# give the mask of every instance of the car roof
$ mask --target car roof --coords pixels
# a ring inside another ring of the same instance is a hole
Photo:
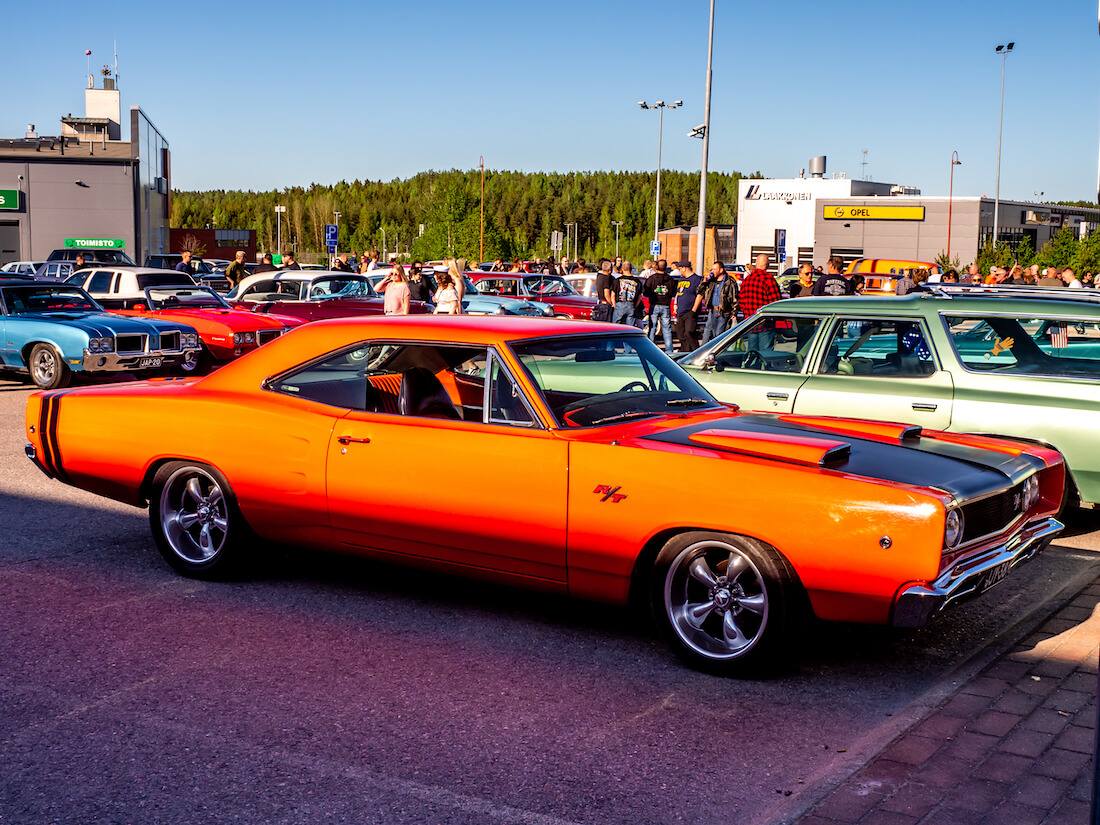
[[[891,313],[911,315],[952,311],[965,312],[1010,312],[1014,314],[1070,312],[1100,316],[1100,295],[1054,295],[1030,295],[1023,291],[1027,287],[1014,287],[1022,291],[1018,295],[984,294],[915,292],[902,296],[888,295],[818,296],[787,299],[766,305],[761,311],[774,312],[820,314],[848,314]]]

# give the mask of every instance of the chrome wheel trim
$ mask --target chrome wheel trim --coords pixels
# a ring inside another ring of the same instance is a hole
[[[162,534],[173,553],[186,563],[195,565],[208,563],[216,557],[226,545],[229,527],[226,497],[218,481],[201,468],[190,466],[177,469],[164,483],[159,496],[159,521]]]
[[[713,660],[731,660],[745,656],[763,636],[768,622],[769,602],[765,578],[756,564],[746,552],[729,543],[713,540],[704,540],[692,544],[679,553],[669,567],[664,584],[664,608],[672,629],[681,642],[698,655]]]
[[[36,383],[40,385],[50,385],[56,378],[59,367],[56,353],[48,346],[39,347],[32,360],[31,368],[33,377]]]
[[[183,372],[192,372],[196,370],[200,363],[200,352],[190,351],[185,355],[180,367]]]

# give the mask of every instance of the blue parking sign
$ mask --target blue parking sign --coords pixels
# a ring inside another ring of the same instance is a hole
[[[337,244],[338,240],[338,227],[335,225],[325,225],[325,232],[326,244],[331,246]]]
[[[650,255],[660,255],[660,242],[656,240],[653,241],[651,241],[650,248]]]

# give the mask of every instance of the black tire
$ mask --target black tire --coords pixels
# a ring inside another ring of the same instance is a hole
[[[183,361],[177,368],[180,374],[187,376],[203,376],[210,372],[214,363],[213,358],[208,349],[203,345],[201,350],[196,354],[191,361]]]
[[[219,472],[206,465],[190,462],[173,462],[160,467],[153,479],[150,497],[150,525],[157,548],[170,566],[182,575],[193,578],[216,580],[234,577],[243,569],[253,542],[253,535],[240,512],[228,482]]]
[[[799,585],[788,562],[774,548],[748,537],[712,532],[689,532],[672,538],[657,556],[651,592],[651,604],[656,622],[674,650],[695,668],[724,675],[749,675],[761,673],[776,663],[792,626],[797,623]],[[734,575],[729,577],[730,565],[738,567]]]
[[[31,380],[39,389],[48,390],[62,388],[68,386],[71,381],[71,372],[68,366],[54,347],[45,343],[38,343],[32,347],[28,360],[28,364]]]

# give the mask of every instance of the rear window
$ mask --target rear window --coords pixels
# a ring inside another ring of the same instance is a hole
[[[193,285],[194,281],[184,273],[179,272],[172,270],[162,273],[151,273],[136,275],[137,279],[138,287],[143,290],[149,287],[177,285]]]

